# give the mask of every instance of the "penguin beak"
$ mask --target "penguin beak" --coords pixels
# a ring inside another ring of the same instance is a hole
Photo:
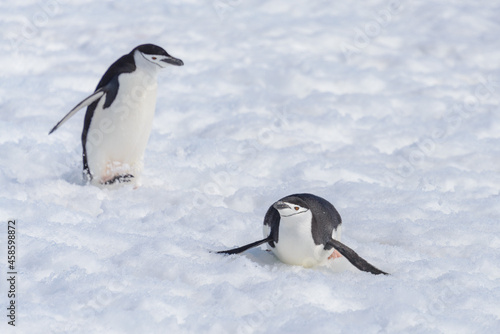
[[[288,209],[291,209],[290,206],[285,203],[281,201],[277,201],[277,202],[273,204],[273,207],[278,210],[290,208]]]
[[[172,65],[179,66],[183,66],[184,64],[182,60],[175,58],[171,56],[161,60],[163,62],[165,62]]]

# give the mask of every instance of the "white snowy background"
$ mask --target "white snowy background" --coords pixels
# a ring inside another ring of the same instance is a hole
[[[0,318],[3,333],[500,333],[500,18],[499,1],[423,1],[383,0],[361,1],[212,0],[196,1],[25,0],[0,2],[0,220]],[[156,43],[185,62],[185,67],[172,67],[160,73],[156,117],[146,153],[142,187],[103,190],[82,183],[80,139],[84,110],[49,137],[48,131],[78,102],[91,93],[110,63],[142,43]],[[355,270],[344,258],[314,269],[284,265],[262,246],[239,256],[226,257],[209,252],[246,244],[262,237],[262,221],[267,208],[280,197],[299,192],[310,192],[332,201],[344,219],[343,241],[376,266],[393,274],[384,278]],[[7,325],[6,223],[9,218],[17,218],[17,328]]]

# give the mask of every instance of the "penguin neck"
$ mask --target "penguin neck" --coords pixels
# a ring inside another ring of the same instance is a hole
[[[297,238],[303,240],[309,236],[311,236],[312,218],[312,214],[311,210],[298,214],[287,216],[282,216],[280,220],[280,236],[284,230],[288,236],[293,236],[293,239]]]

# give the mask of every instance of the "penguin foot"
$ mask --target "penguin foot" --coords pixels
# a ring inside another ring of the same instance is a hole
[[[103,182],[100,182],[104,185],[110,185],[116,183],[125,183],[133,181],[130,179],[134,178],[134,176],[130,174],[126,174],[124,175],[118,175],[107,181]]]
[[[331,260],[342,257],[342,256],[337,250],[333,250],[335,251],[327,258],[330,260]]]

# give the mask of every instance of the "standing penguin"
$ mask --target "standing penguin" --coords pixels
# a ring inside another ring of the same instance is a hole
[[[321,264],[332,258],[342,255],[357,268],[377,275],[386,273],[376,268],[361,257],[350,248],[339,241],[342,221],[340,215],[332,204],[323,198],[306,193],[287,196],[276,202],[268,209],[264,219],[264,239],[255,242],[238,248],[217,252],[224,254],[237,254],[266,242],[278,259],[285,263],[307,267]]]
[[[156,104],[157,74],[159,70],[169,65],[183,66],[183,61],[171,56],[161,47],[151,44],[144,44],[136,47],[128,54],[124,55],[112,64],[105,73],[98,84],[94,93],[82,101],[69,112],[63,119],[56,124],[49,134],[53,132],[83,107],[87,107],[81,139],[83,151],[83,169],[84,175],[93,185],[102,186],[125,182],[129,182],[136,186],[140,186],[140,178],[143,167],[143,156],[150,134]]]

